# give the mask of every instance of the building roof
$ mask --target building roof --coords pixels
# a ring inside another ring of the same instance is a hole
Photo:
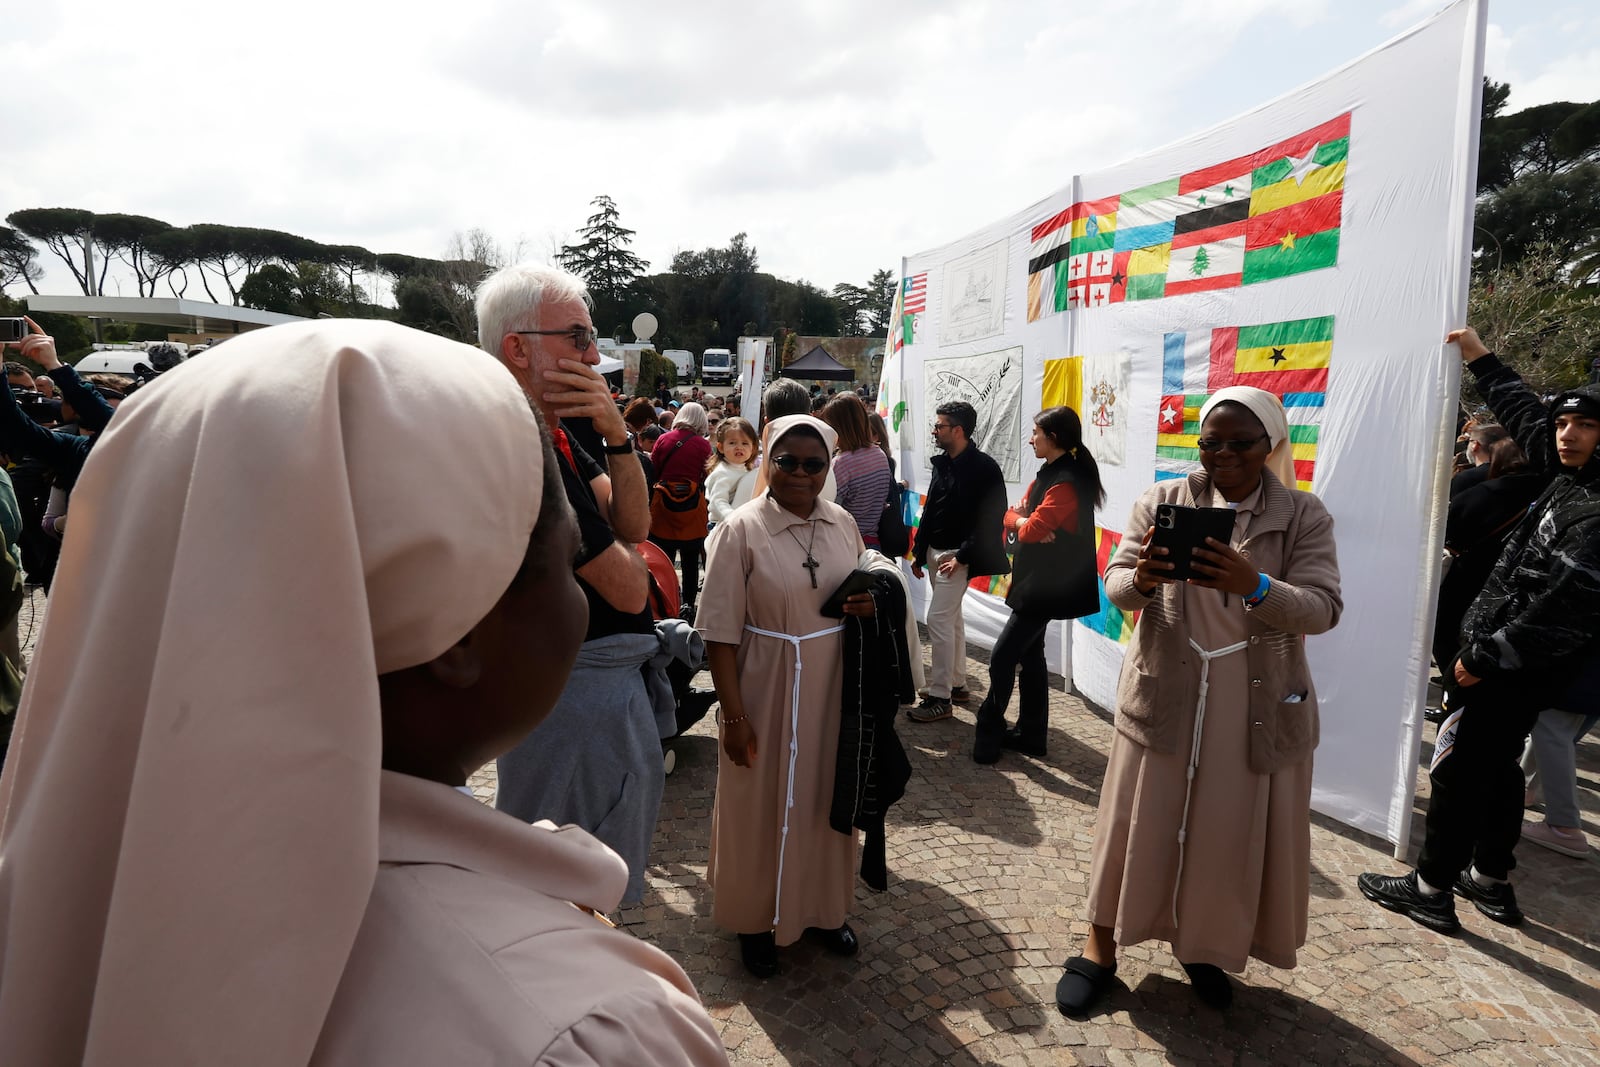
[[[150,298],[74,295],[30,295],[26,299],[30,311],[62,314],[165,326],[173,330],[203,334],[243,332],[263,327],[305,320],[298,316],[179,298]]]

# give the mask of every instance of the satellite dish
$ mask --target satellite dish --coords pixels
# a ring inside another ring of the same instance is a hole
[[[632,320],[632,330],[637,341],[643,342],[649,340],[658,328],[658,321],[653,314],[646,312],[638,315]]]

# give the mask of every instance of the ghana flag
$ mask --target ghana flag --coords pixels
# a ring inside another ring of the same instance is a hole
[[[1031,227],[1028,297],[1029,322],[1062,311],[1256,284],[1332,266],[1337,262],[1351,116],[1347,113],[1244,156],[1107,198],[1077,203]]]
[[[1298,488],[1310,490],[1314,479],[1334,331],[1332,316],[1257,325],[1165,334],[1161,402],[1157,415],[1156,478],[1161,479],[1184,477],[1199,468],[1199,411],[1211,394],[1227,386],[1248,385],[1274,392],[1283,400],[1289,424]]]

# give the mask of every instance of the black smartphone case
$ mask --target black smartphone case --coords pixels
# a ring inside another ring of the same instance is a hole
[[[860,570],[853,570],[834,591],[819,611],[823,616],[833,618],[844,618],[843,604],[848,597],[857,593],[868,592],[871,588],[875,577],[871,572]]]
[[[1236,512],[1226,508],[1196,508],[1164,503],[1157,505],[1155,527],[1152,544],[1169,550],[1167,561],[1175,564],[1175,569],[1166,575],[1178,581],[1201,576],[1191,568],[1192,550],[1196,547],[1203,547],[1208,536],[1227,544],[1231,539]]]

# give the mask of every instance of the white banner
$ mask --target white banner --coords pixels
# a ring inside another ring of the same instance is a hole
[[[1459,0],[1422,25],[1323,79],[1216,128],[1108,170],[1073,177],[1060,192],[959,241],[906,259],[879,404],[901,418],[902,474],[925,491],[932,405],[945,396],[978,396],[981,447],[1001,460],[1016,501],[1036,466],[1025,444],[1033,413],[1058,402],[1077,407],[1107,483],[1107,504],[1095,514],[1102,569],[1141,490],[1196,468],[1197,410],[1209,393],[1231,384],[1255,385],[1281,394],[1289,411],[1299,487],[1320,495],[1335,517],[1346,609],[1339,627],[1307,642],[1321,703],[1322,741],[1316,756],[1314,807],[1360,829],[1403,843],[1409,827],[1438,567],[1441,511],[1460,361],[1441,344],[1446,329],[1464,323],[1485,16],[1479,0]],[[1073,625],[1072,672],[1083,695],[1110,709],[1124,648],[1136,622],[1103,600],[1101,613]],[[967,597],[968,636],[990,642],[1004,616],[1004,582],[995,580]]]

